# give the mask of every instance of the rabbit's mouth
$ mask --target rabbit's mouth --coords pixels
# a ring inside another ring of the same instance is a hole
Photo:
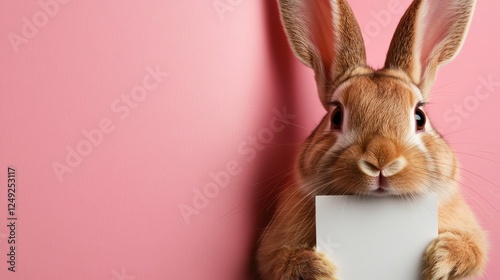
[[[375,191],[371,194],[370,195],[370,196],[383,197],[390,196],[392,195],[388,192],[384,190],[380,191]]]
[[[419,193],[406,193],[397,191],[395,188],[386,188],[380,187],[373,190],[363,193],[362,196],[369,196],[384,197],[388,196],[399,197],[404,197],[414,195]]]
[[[369,187],[369,189],[371,195],[380,196],[385,196],[390,195],[393,193],[386,177],[380,172],[377,179],[373,178],[375,179],[373,181],[377,180]]]
[[[388,189],[383,187],[380,187],[370,192],[370,195],[377,196],[385,196],[396,195]]]
[[[375,177],[371,177],[363,189],[362,195],[375,196],[403,196],[408,194],[405,189],[398,186],[398,180],[394,181],[392,177],[386,177],[381,173]]]
[[[387,179],[383,179],[382,178],[383,182],[380,182],[381,179],[379,177],[379,183],[374,185],[370,186],[368,191],[368,195],[377,196],[384,196],[397,195],[397,194],[394,190],[394,188],[389,185],[386,180]]]

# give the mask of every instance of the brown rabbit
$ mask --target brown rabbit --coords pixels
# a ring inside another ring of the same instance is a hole
[[[314,199],[316,195],[381,195],[410,196],[426,193],[437,193],[439,201],[439,236],[428,248],[423,259],[424,270],[422,278],[428,280],[448,280],[479,275],[484,267],[486,258],[486,237],[459,191],[457,159],[449,146],[432,127],[425,114],[424,105],[429,96],[439,66],[453,59],[463,44],[475,6],[475,0],[415,0],[403,16],[392,40],[384,68],[375,70],[366,65],[365,49],[359,26],[348,4],[343,0],[279,0],[282,21],[291,46],[296,56],[314,71],[320,99],[326,111],[325,116],[303,145],[296,163],[296,178],[294,186],[284,190],[279,199],[277,212],[262,236],[258,252],[259,271],[263,279],[335,279],[335,265],[324,255],[315,251],[315,210]]]

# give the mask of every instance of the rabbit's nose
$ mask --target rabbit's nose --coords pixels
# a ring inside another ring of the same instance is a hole
[[[381,167],[378,163],[372,162],[364,158],[360,159],[358,162],[358,166],[362,172],[369,176],[374,177],[378,177],[381,175],[384,177],[389,177],[394,175],[398,173],[406,167],[407,163],[406,159],[400,155],[399,157],[395,159],[389,163]]]

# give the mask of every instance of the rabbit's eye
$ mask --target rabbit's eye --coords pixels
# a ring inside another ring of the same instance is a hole
[[[333,111],[331,115],[331,125],[332,129],[336,130],[340,130],[342,128],[343,118],[343,110],[341,106],[337,106]]]
[[[425,114],[421,109],[417,108],[415,111],[416,128],[418,132],[424,130],[426,122],[426,118]]]

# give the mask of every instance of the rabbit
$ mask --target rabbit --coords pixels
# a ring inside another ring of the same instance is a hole
[[[364,43],[359,26],[350,7],[345,0],[278,0],[281,19],[290,45],[296,57],[314,71],[319,97],[326,114],[301,147],[295,164],[294,183],[282,191],[278,199],[276,212],[260,238],[256,255],[259,274],[263,280],[279,279],[283,280],[334,279],[337,268],[328,257],[315,249],[315,195],[361,195],[409,197],[427,193],[436,193],[438,198],[438,237],[426,248],[422,261],[422,280],[448,280],[481,275],[486,262],[488,245],[485,234],[460,192],[457,180],[459,175],[456,156],[442,137],[432,126],[425,112],[425,106],[439,67],[453,59],[461,48],[469,28],[476,0],[414,0],[401,19],[390,44],[384,67],[377,70],[367,65]]]

